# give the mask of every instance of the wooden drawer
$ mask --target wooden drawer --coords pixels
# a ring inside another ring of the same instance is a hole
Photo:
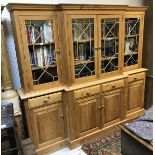
[[[124,80],[119,80],[115,81],[102,84],[102,90],[103,92],[114,89],[124,87]]]
[[[132,82],[140,80],[145,78],[145,73],[137,73],[139,74],[129,75],[128,80],[128,82]]]
[[[87,97],[100,93],[100,85],[97,86],[89,87],[82,89],[81,89],[74,91],[74,95],[75,99],[86,97]]]
[[[32,99],[28,99],[28,103],[29,109],[32,109],[37,107],[44,106],[58,102],[62,101],[62,94],[63,93],[60,92],[52,94],[39,97],[34,98]]]

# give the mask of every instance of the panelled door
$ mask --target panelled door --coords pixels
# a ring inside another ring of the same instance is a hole
[[[113,125],[112,124],[120,121],[122,117],[123,103],[123,99],[124,97],[123,92],[123,88],[119,88],[117,89],[108,91],[103,93],[102,96],[101,104],[102,110],[102,127],[105,127],[109,125]]]
[[[30,110],[31,123],[33,132],[32,136],[33,140],[34,143],[37,148],[46,146],[54,143],[64,139],[65,134],[64,129],[64,122],[62,106],[62,102],[58,103],[55,103],[51,105],[46,106]]]
[[[77,132],[77,136],[80,137],[81,137],[88,134],[93,132],[99,129],[100,125],[100,95],[95,96],[97,97],[89,97],[82,99],[77,100],[75,101],[76,107],[75,106],[76,111],[76,115],[77,123],[76,121]]]
[[[138,81],[130,82],[128,85],[128,90],[127,95],[128,93],[127,102],[128,102],[127,105],[127,112],[129,113],[134,111],[139,110],[142,108],[143,108],[144,100],[144,80],[140,80]]]
[[[58,35],[56,19],[56,15],[51,13],[47,13],[48,15],[43,16],[43,15],[35,13],[36,14],[31,13],[31,17],[30,15],[25,15],[20,17],[20,21],[21,29],[22,33],[23,33],[21,41],[24,47],[23,50],[22,57],[25,64],[23,72],[24,76],[24,83],[28,83],[26,85],[28,90],[29,90],[46,87],[52,87],[50,86],[54,84],[57,85],[61,82],[61,73],[60,56],[58,39]]]

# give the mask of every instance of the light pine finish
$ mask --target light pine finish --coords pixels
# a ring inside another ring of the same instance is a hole
[[[118,5],[114,6],[110,5],[91,5],[69,4],[48,5],[30,4],[10,4],[8,7],[11,13],[14,34],[20,73],[22,89],[18,91],[25,108],[27,124],[30,136],[38,154],[47,154],[50,152],[65,146],[73,148],[104,133],[108,132],[116,126],[129,121],[143,114],[145,79],[145,73],[147,69],[141,68],[142,64],[143,37],[144,21],[144,17],[147,7],[131,7],[124,5],[122,6]],[[54,24],[54,34],[58,77],[58,81],[45,83],[44,84],[34,85],[32,75],[30,63],[30,56],[28,50],[25,24],[25,20],[53,20]],[[79,78],[75,78],[74,52],[72,34],[72,19],[91,19],[94,21],[94,49],[95,75]],[[118,70],[101,74],[101,20],[117,18],[119,22],[119,30],[118,34],[119,38],[118,47]],[[125,19],[127,18],[140,18],[140,24],[138,52],[138,64],[124,67]]]
[[[53,87],[58,87],[61,85],[69,85],[79,84],[91,81],[98,80],[101,78],[107,78],[121,74],[125,71],[136,69],[141,67],[142,55],[143,32],[144,26],[144,17],[145,11],[148,7],[130,7],[126,6],[92,5],[69,5],[65,4],[53,5],[35,5],[11,4],[7,6],[11,12],[12,21],[17,53],[18,60],[20,68],[20,75],[21,79],[22,87],[25,92],[34,92],[40,89],[47,89]],[[29,62],[30,58],[28,50],[25,25],[25,20],[49,20],[53,20],[54,26],[54,35],[56,52],[57,64],[58,81],[50,82],[42,84],[36,85],[33,84],[32,77],[31,67]],[[95,75],[92,76],[75,79],[74,65],[73,52],[72,27],[72,19],[88,19],[91,18],[94,20],[94,45],[95,67]],[[119,70],[102,74],[100,73],[101,65],[100,66],[101,58],[101,28],[100,24],[102,19],[106,19],[107,18],[115,18],[119,19],[119,41],[118,52],[119,50],[118,59],[118,69]],[[134,65],[123,68],[124,50],[124,42],[125,26],[124,24],[125,18],[140,18],[140,31],[139,36],[138,59],[138,65]]]
[[[77,130],[77,137],[81,137],[95,131],[99,129],[100,125],[100,95],[98,95],[93,97],[89,97],[82,99],[74,101],[75,103],[76,124]]]
[[[60,141],[64,139],[65,138],[64,125],[64,116],[62,108],[62,102],[57,102],[59,103],[54,103],[50,105],[34,109],[30,109],[30,113],[31,121],[32,128],[31,128],[33,132],[32,139],[35,145],[36,149],[39,149],[55,143]]]
[[[128,77],[128,85],[127,92],[128,90],[127,95],[128,93],[127,100],[127,113],[133,112],[134,111],[138,109],[142,109],[144,105],[144,90],[145,82],[144,84],[145,78],[145,73],[140,73],[136,75],[132,75]]]
[[[117,89],[115,90],[111,90],[113,91],[106,92],[102,94],[102,103],[101,107],[103,108],[103,112],[102,117],[103,121],[102,122],[102,126],[106,126],[114,123],[115,122],[119,122],[121,120],[123,108],[124,98],[123,89]]]

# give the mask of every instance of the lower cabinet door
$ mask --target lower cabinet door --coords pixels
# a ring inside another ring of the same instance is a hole
[[[144,96],[144,80],[138,80],[140,81],[135,81],[128,84],[128,91],[127,95],[128,93],[127,106],[127,112],[129,113],[137,110],[143,108]]]
[[[57,103],[34,109],[31,109],[30,112],[31,121],[32,131],[32,137],[36,148],[38,148],[53,144],[54,143],[60,141],[64,139],[64,123],[62,107],[62,103],[60,102],[61,103]]]
[[[100,103],[100,99],[99,95],[95,98],[88,98],[77,100],[75,101],[76,105],[76,117],[77,123],[76,121],[77,133],[77,137],[81,137],[93,132],[94,131],[98,130],[100,125],[100,111],[99,107]]]
[[[117,89],[105,92],[102,95],[101,105],[102,109],[102,127],[105,127],[113,124],[117,122],[119,122],[122,117],[123,103],[124,96],[123,89],[119,88],[121,89]]]

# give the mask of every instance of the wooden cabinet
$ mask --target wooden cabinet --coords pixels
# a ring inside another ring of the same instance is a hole
[[[31,98],[33,99],[28,99],[28,107],[27,111],[29,114],[29,124],[31,127],[31,131],[32,140],[37,150],[44,150],[44,147],[51,147],[56,143],[61,143],[63,142],[65,138],[64,119],[64,115],[62,101],[62,93],[53,93],[55,94],[46,95],[41,97]]]
[[[13,26],[15,35],[16,49],[18,53],[18,62],[20,63],[19,68],[21,80],[22,87],[25,92],[35,91],[39,89],[43,89],[55,86],[59,86],[61,83],[61,74],[60,51],[58,34],[56,13],[52,9],[50,12],[41,10],[40,11],[30,10],[23,10],[18,14],[16,11],[11,14],[13,19]]]
[[[144,102],[144,88],[145,82],[144,84],[145,78],[145,73],[141,73],[137,74],[129,76],[128,80],[127,99],[127,112],[130,113],[143,108]]]
[[[147,69],[141,68],[142,63],[144,17],[147,7],[139,7],[100,5],[61,4],[54,5],[40,4],[8,4],[11,15],[14,35],[21,80],[22,88],[19,92],[20,97],[23,101],[26,111],[27,122],[30,135],[37,151],[41,154],[60,146],[67,144],[71,147],[82,143],[86,140],[110,130],[114,126],[129,120],[138,116],[144,112],[143,106],[144,94],[145,73]]]

